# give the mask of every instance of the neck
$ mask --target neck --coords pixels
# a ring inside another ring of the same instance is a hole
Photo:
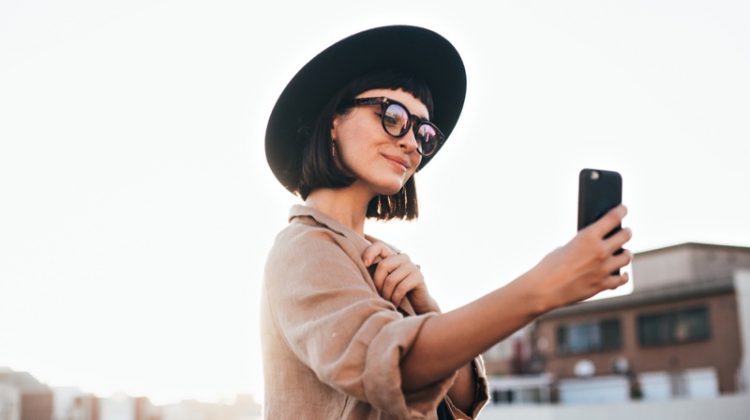
[[[328,188],[317,189],[310,193],[305,201],[305,205],[313,208],[326,214],[363,237],[364,237],[364,222],[366,217],[367,207],[370,201],[373,197],[372,193],[363,189],[357,188],[356,183],[348,187],[336,189]]]

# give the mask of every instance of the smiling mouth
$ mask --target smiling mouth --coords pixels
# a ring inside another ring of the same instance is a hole
[[[406,171],[410,168],[404,162],[391,158],[387,156],[383,155],[385,159],[397,165],[405,171]]]

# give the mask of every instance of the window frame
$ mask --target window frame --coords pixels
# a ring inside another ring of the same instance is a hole
[[[621,317],[616,316],[587,321],[563,323],[557,325],[555,331],[555,351],[558,356],[572,356],[620,351],[623,347],[623,330]],[[583,327],[597,328],[599,344],[594,346],[589,345],[586,349],[576,350],[572,349],[570,345],[570,330]],[[617,334],[605,333],[607,325],[614,328]],[[614,338],[614,340],[605,340],[605,337]]]
[[[702,342],[711,340],[712,336],[711,313],[708,305],[704,304],[653,312],[644,312],[636,316],[636,336],[639,347],[644,348],[654,348]],[[653,340],[649,337],[653,332],[647,333],[645,324],[650,321],[654,323],[654,319],[663,324],[649,327],[659,330],[664,329],[668,330],[669,335],[659,340]],[[685,326],[688,335],[683,339],[678,336],[680,326]],[[696,324],[696,319],[690,319],[696,315],[702,317]],[[698,331],[691,330],[693,328],[698,329]]]

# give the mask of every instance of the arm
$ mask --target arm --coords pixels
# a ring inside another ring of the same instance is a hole
[[[460,308],[428,319],[423,326],[415,342],[400,364],[404,390],[414,390],[451,374],[494,344],[549,310],[588,298],[603,290],[616,288],[627,282],[627,273],[617,276],[610,276],[611,272],[629,263],[631,256],[627,251],[613,257],[613,253],[631,238],[630,229],[624,229],[608,239],[602,239],[613,227],[620,223],[626,212],[622,205],[608,213],[600,220],[579,232],[569,243],[546,256],[538,265],[511,283]]]
[[[456,310],[428,319],[420,332],[414,345],[401,364],[404,389],[416,389],[437,379],[449,375],[453,371],[463,366],[465,370],[469,362],[476,356],[530,322],[545,311],[542,302],[522,286],[526,275],[508,285]],[[461,345],[452,345],[452,343],[461,343]]]

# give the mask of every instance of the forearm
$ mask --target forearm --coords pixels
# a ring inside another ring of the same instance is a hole
[[[403,389],[409,391],[418,389],[448,376],[496,343],[530,322],[548,309],[541,294],[527,286],[535,281],[525,281],[527,277],[540,275],[532,270],[507,285],[464,306],[447,313],[430,318],[426,321],[410,351],[401,362],[402,384]]]

